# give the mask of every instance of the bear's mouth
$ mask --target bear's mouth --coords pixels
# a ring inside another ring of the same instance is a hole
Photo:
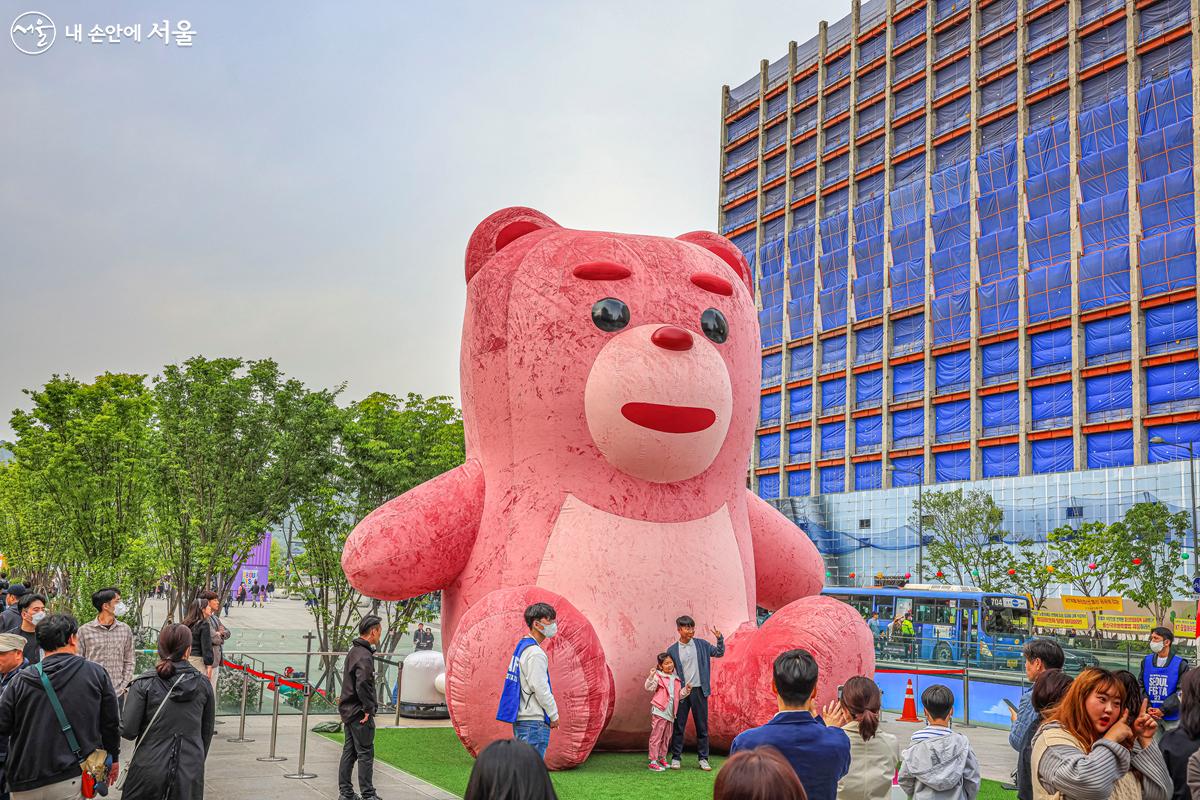
[[[716,420],[716,413],[708,408],[679,406],[637,402],[623,404],[621,414],[628,420],[639,426],[665,433],[692,433],[704,430],[711,426]]]

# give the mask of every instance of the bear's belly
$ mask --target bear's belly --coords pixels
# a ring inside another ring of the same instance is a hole
[[[594,508],[568,494],[551,533],[536,583],[565,597],[588,618],[598,634],[616,686],[615,712],[600,743],[610,747],[633,748],[644,746],[650,723],[650,693],[644,689],[644,680],[655,665],[655,656],[677,640],[675,618],[686,613],[697,621],[696,636],[716,642],[708,628],[717,628],[727,636],[750,619],[751,609],[742,561],[727,506],[707,517],[686,522],[658,523],[627,519]]]

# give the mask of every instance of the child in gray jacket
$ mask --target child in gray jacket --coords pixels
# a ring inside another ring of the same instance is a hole
[[[921,695],[927,726],[913,734],[911,746],[902,753],[903,762],[898,775],[898,783],[908,797],[914,800],[975,800],[980,788],[980,772],[978,762],[966,737],[951,730],[950,725],[954,702],[953,694],[948,687],[939,684],[928,687]]]

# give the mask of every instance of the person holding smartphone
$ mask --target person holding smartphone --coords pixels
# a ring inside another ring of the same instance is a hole
[[[1012,719],[1012,725],[1008,739],[1010,745],[1017,753],[1021,752],[1026,733],[1038,720],[1032,704],[1032,687],[1039,675],[1050,669],[1062,669],[1065,659],[1061,646],[1052,639],[1038,638],[1027,641],[1023,649],[1025,664],[1025,673],[1030,685],[1023,690],[1019,703],[1015,709],[1007,699]]]

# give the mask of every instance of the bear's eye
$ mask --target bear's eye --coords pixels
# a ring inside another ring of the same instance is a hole
[[[711,308],[702,313],[701,320],[701,328],[705,335],[712,341],[716,343],[724,343],[728,336],[728,329],[727,322],[721,311]]]
[[[595,303],[592,309],[592,318],[595,325],[604,332],[615,332],[627,326],[630,320],[630,311],[628,306],[620,300],[615,298],[605,298]]]

